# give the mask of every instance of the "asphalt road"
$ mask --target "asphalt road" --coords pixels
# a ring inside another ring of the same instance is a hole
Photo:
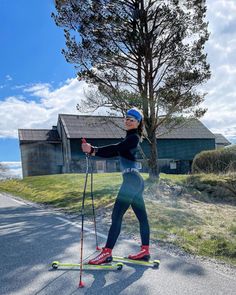
[[[49,265],[53,260],[78,262],[80,257],[80,220],[78,223],[72,222],[63,215],[50,210],[46,210],[36,205],[13,198],[4,194],[0,194],[0,256],[1,260],[0,269],[0,295],[28,295],[37,294],[41,295],[100,294],[122,294],[145,295],[149,294],[162,295],[184,294],[193,295],[197,294],[212,295],[227,295],[236,294],[236,279],[232,276],[206,266],[194,260],[188,261],[184,258],[172,256],[159,249],[159,254],[153,257],[161,260],[160,270],[131,265],[124,266],[123,271],[87,271],[83,273],[83,280],[86,285],[84,289],[78,289],[79,269],[64,269],[52,270]],[[134,241],[120,239],[114,250],[114,254],[122,256],[138,249]],[[85,248],[84,257],[91,255],[95,249],[93,232],[87,226],[85,236]],[[105,241],[105,233],[100,233],[99,239],[102,246]]]

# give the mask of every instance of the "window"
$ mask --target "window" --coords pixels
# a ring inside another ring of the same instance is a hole
[[[96,168],[98,173],[102,173],[105,172],[106,162],[104,161],[96,161]]]
[[[173,170],[177,169],[177,165],[176,161],[170,161],[170,169]]]

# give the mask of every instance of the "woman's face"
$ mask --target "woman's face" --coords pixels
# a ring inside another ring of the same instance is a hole
[[[137,129],[139,124],[139,123],[136,119],[127,117],[127,118],[124,119],[125,126],[126,130]]]

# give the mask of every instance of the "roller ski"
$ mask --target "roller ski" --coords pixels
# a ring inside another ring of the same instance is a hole
[[[122,270],[123,266],[123,263],[119,262],[111,264],[94,265],[86,263],[82,265],[82,269],[85,270]],[[79,263],[64,263],[57,261],[53,261],[51,265],[51,266],[53,269],[64,268],[80,268],[81,264]]]
[[[120,262],[126,264],[130,264],[139,265],[147,267],[150,267],[158,269],[160,264],[160,260],[152,260],[148,261],[142,260],[136,260],[130,259],[127,257],[125,257],[113,256],[113,261],[116,262]]]
[[[115,256],[113,257],[113,261],[119,262],[123,262],[129,264],[133,264],[140,265],[148,267],[159,268],[160,262],[160,260],[156,260],[150,261],[150,257],[149,246],[147,245],[142,245],[140,250],[141,251],[136,254],[132,254],[127,257],[123,257]]]

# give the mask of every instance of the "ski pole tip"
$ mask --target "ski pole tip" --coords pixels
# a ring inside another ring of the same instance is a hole
[[[80,280],[78,288],[82,288],[85,287],[85,284],[81,281]]]

